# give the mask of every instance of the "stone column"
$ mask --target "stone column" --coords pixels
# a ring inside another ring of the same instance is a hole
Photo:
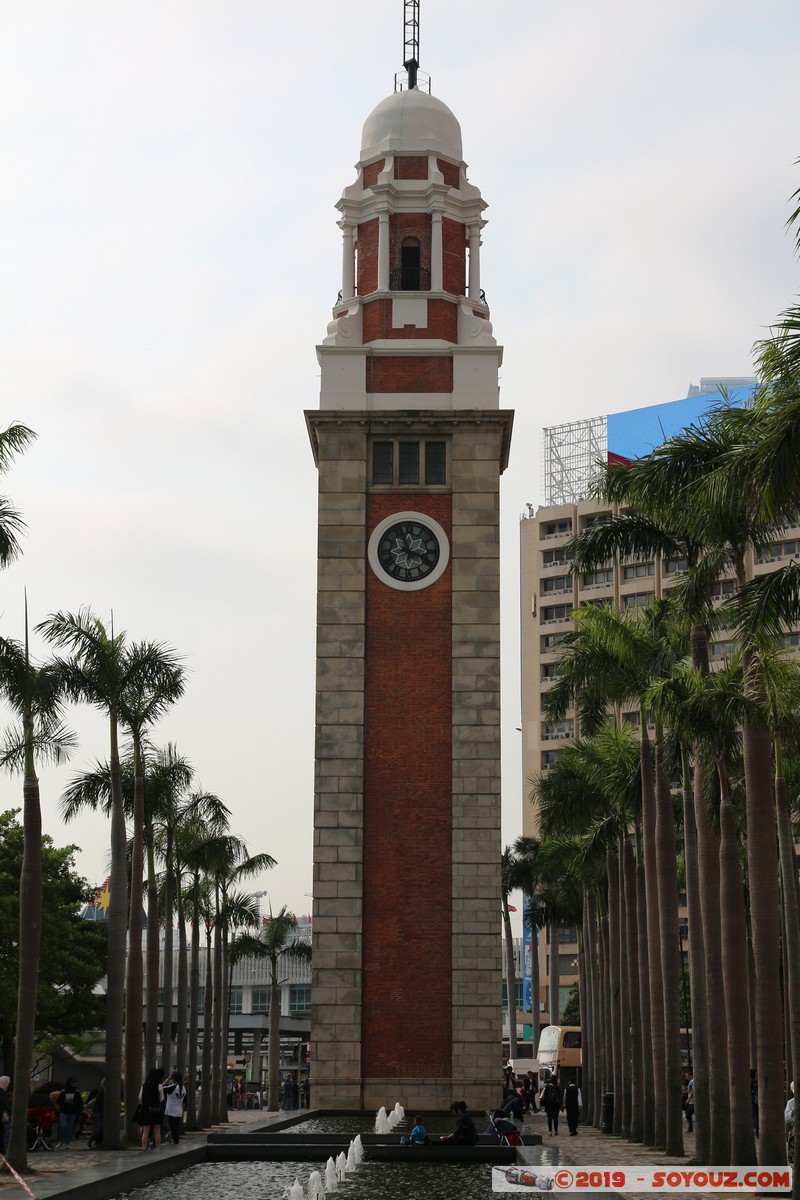
[[[443,290],[443,258],[442,213],[433,211],[432,215],[431,246],[431,291],[439,291]]]
[[[468,227],[469,243],[469,268],[468,299],[475,301],[480,301],[480,227],[476,225]]]
[[[390,275],[389,264],[390,243],[389,232],[389,213],[379,213],[378,259],[378,291],[384,291],[389,290]]]
[[[343,242],[342,281],[342,301],[348,301],[354,298],[355,290],[354,228],[352,224],[341,222]]]

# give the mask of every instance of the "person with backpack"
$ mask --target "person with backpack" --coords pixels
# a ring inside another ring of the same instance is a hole
[[[83,1100],[81,1092],[77,1089],[77,1080],[73,1077],[68,1077],[65,1086],[58,1094],[56,1101],[58,1112],[59,1141],[56,1148],[67,1148],[73,1140],[77,1118],[83,1111]]]
[[[166,1100],[165,1113],[173,1144],[179,1144],[180,1130],[187,1094],[187,1090],[182,1081],[180,1073],[176,1068],[162,1086]]]
[[[559,1114],[563,1110],[562,1095],[556,1075],[552,1075],[548,1082],[543,1087],[539,1096],[539,1103],[546,1113],[548,1125],[548,1132],[554,1136],[558,1136],[558,1122]]]

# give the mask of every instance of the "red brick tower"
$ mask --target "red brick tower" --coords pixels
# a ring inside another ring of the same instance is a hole
[[[341,294],[318,355],[321,368],[320,408],[305,414],[319,473],[318,611],[312,1024],[314,1105],[373,1108],[399,1100],[408,1107],[447,1108],[454,1097],[483,1108],[496,1100],[501,1050],[500,886],[499,477],[507,462],[513,414],[499,409],[498,374],[501,358],[480,284],[479,248],[485,203],[467,179],[458,122],[443,102],[413,86],[382,100],[365,122],[356,179],[340,200],[343,259]]]

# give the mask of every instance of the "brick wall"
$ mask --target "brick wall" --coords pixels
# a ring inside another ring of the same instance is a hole
[[[454,295],[461,296],[465,294],[466,264],[466,234],[464,225],[444,216],[442,237],[443,245],[443,276],[444,290]]]
[[[364,780],[364,858],[362,1060],[365,1077],[448,1078],[451,1073],[450,1047],[452,1030],[451,957],[452,688],[451,655],[452,586],[450,568],[433,586],[414,592],[402,592],[385,585],[368,569],[366,604],[366,690]],[[451,497],[405,494],[368,496],[367,534],[391,512],[411,509],[431,514],[451,536]]]
[[[456,344],[458,340],[457,326],[458,316],[458,309],[452,302],[445,300],[428,300],[428,325],[425,329],[409,326],[398,328],[392,328],[392,300],[378,299],[365,304],[363,310],[363,341],[367,343],[380,339],[440,339]]]
[[[446,393],[453,391],[453,362],[450,356],[384,356],[377,355],[366,358],[366,393]]]
[[[437,159],[437,166],[443,177],[445,182],[449,187],[457,189],[460,187],[460,173],[458,167],[441,159]]]
[[[357,247],[357,291],[359,295],[365,295],[377,290],[378,276],[378,218],[373,219],[358,226]]]
[[[377,182],[378,176],[384,168],[385,163],[385,159],[381,159],[373,163],[369,164],[363,168],[362,179],[362,186],[366,189],[374,186]]]
[[[428,156],[396,156],[394,162],[394,178],[409,180],[428,180]]]

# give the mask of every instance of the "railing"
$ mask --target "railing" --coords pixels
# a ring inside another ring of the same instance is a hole
[[[422,268],[412,271],[400,267],[390,271],[390,291],[430,291],[430,271]]]

